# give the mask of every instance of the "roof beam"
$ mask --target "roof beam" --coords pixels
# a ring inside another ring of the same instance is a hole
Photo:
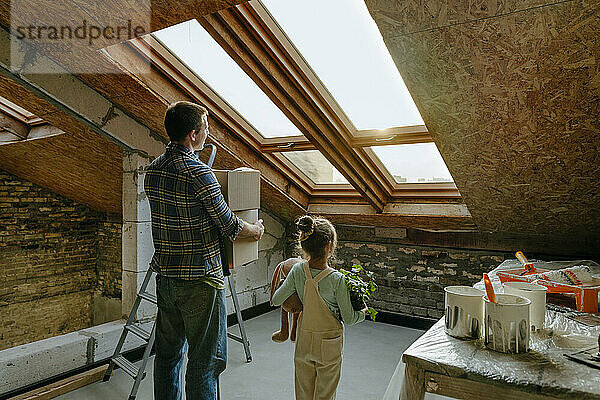
[[[18,57],[8,60],[11,55],[10,44],[0,46],[0,59],[13,71],[18,70],[25,74],[29,71],[48,72],[39,76],[46,77],[62,74],[63,70],[74,71],[78,79],[93,88],[104,97],[123,110],[127,109],[130,117],[158,133],[162,132],[162,115],[155,111],[163,106],[153,97],[149,97],[136,80],[125,74],[97,49],[122,42],[116,39],[106,40],[103,34],[90,45],[89,40],[74,40],[70,42],[71,48],[67,52],[53,40],[20,41],[28,47],[27,57]],[[7,31],[22,23],[27,26],[37,18],[38,22],[48,26],[47,10],[52,10],[65,24],[76,26],[86,20],[89,26],[93,24],[100,26],[127,24],[130,19],[132,26],[140,25],[146,29],[157,30],[237,4],[244,0],[150,0],[146,2],[137,0],[114,0],[90,1],[66,0],[58,3],[51,0],[19,1],[23,8],[20,13],[14,13],[17,19],[11,17],[11,8],[6,1],[0,4],[0,25]],[[51,65],[36,63],[32,65],[28,60],[35,60],[40,56],[50,58],[62,67],[58,70],[53,70]],[[36,79],[31,75],[32,82]]]
[[[21,140],[26,139],[30,131],[30,127],[26,124],[18,120],[12,116],[3,112],[4,111],[0,110],[0,129],[9,133],[17,138],[17,140]]]
[[[167,103],[183,99],[199,102],[209,109],[210,137],[221,151],[226,152],[229,159],[236,159],[233,163],[229,162],[228,168],[242,165],[246,165],[261,170],[262,178],[268,188],[265,192],[276,194],[281,199],[269,198],[272,202],[284,204],[291,210],[289,218],[293,218],[298,214],[306,211],[311,188],[290,176],[273,155],[262,153],[256,136],[260,136],[249,123],[239,116],[237,112],[195,74],[187,69],[184,65],[156,40],[149,37],[106,49],[106,53],[122,70],[138,80],[145,89],[161,98],[165,105],[160,112],[162,116]],[[146,61],[152,61],[153,68],[148,72],[136,70],[137,66]]]
[[[445,229],[462,230],[475,228],[472,218],[464,204],[422,203],[399,203],[391,202],[387,204],[383,213],[379,213],[371,206],[367,204],[337,203],[309,204],[308,212],[324,216],[337,224],[361,225],[393,227],[409,227],[431,229]]]
[[[39,53],[29,64],[34,71],[37,67],[54,70],[56,74],[25,74],[12,71],[9,65],[8,55],[3,55],[0,59],[0,74],[28,90],[37,96],[89,128],[129,151],[135,151],[151,156],[156,156],[162,153],[166,141],[146,127],[135,120],[115,106],[112,102],[71,74],[60,65],[45,55]],[[10,48],[10,33],[0,28],[0,48]],[[25,58],[28,48],[24,46],[18,49],[19,53],[12,55],[16,58]],[[27,105],[23,104],[28,109],[35,111]],[[56,123],[52,124],[58,127],[63,127]],[[12,100],[18,101],[13,96]]]
[[[352,134],[347,125],[322,97],[319,91],[314,84],[314,78],[306,75],[307,67],[297,64],[301,58],[298,53],[292,56],[293,46],[284,46],[272,32],[273,26],[266,27],[261,19],[256,16],[251,5],[243,5],[203,17],[199,21],[210,34],[301,131],[368,201],[377,211],[382,211],[389,195],[389,188],[368,168],[363,159],[351,146],[350,141]]]

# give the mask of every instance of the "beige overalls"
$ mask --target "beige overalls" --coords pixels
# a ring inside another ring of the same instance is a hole
[[[335,270],[329,267],[321,272],[313,279],[306,261],[303,265],[306,277],[303,300],[303,311],[300,317],[294,358],[295,370],[295,394],[296,400],[335,400],[335,395],[340,376],[342,359],[343,337],[343,325],[332,313],[320,295],[318,289],[318,282]]]

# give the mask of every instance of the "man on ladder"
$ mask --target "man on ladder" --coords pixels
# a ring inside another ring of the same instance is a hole
[[[150,267],[157,274],[156,287],[158,310],[155,332],[154,397],[161,400],[181,399],[183,390],[181,372],[186,349],[188,356],[185,388],[187,400],[219,400],[219,375],[225,368],[227,356],[227,330],[224,275],[220,248],[220,238],[252,237],[258,241],[265,231],[261,220],[252,225],[240,219],[227,206],[212,169],[195,156],[194,152],[202,149],[208,134],[208,111],[202,106],[188,102],[178,102],[169,106],[165,115],[165,128],[170,140],[165,152],[151,163],[146,174],[144,186],[151,208],[152,233],[155,251]]]

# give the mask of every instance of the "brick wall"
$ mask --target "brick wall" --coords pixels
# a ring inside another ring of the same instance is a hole
[[[0,350],[36,340],[42,339],[89,327],[91,323],[92,294],[97,287],[99,248],[111,248],[114,241],[115,222],[108,220],[106,215],[68,199],[0,170]],[[107,288],[118,280],[114,276],[114,252],[103,251],[101,259],[103,283],[107,293],[117,293],[117,288]],[[99,241],[99,225],[105,234]],[[120,242],[117,253],[120,258]]]
[[[510,253],[487,251],[439,248],[389,243],[374,243],[349,240],[340,240],[337,251],[335,264],[346,269],[354,264],[360,264],[370,271],[374,271],[379,288],[371,305],[378,310],[425,318],[440,318],[444,312],[444,298],[443,287],[450,285],[471,285],[480,280],[483,272],[488,272],[507,258],[514,258]]]
[[[97,271],[98,275],[97,290],[102,296],[112,298],[121,298],[122,262],[122,246],[121,242],[122,230],[122,223],[120,215],[107,215],[107,220],[99,222],[98,233]]]
[[[364,227],[336,225],[338,236],[338,245],[335,256],[331,262],[333,267],[349,269],[354,264],[358,264],[375,273],[375,278],[379,288],[370,304],[377,310],[428,319],[438,319],[444,315],[444,300],[443,287],[450,285],[472,285],[480,279],[483,273],[492,269],[508,258],[514,258],[513,253],[501,251],[464,249],[443,247],[421,246],[410,243],[406,243],[406,239],[394,232],[388,232],[378,236],[374,227]],[[294,224],[287,224],[287,237],[286,258],[299,253],[294,240]]]

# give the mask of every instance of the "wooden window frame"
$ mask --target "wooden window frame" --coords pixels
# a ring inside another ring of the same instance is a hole
[[[32,127],[37,125],[41,125],[46,123],[43,119],[26,110],[2,97],[0,97],[0,111],[27,125],[27,126]]]
[[[285,33],[273,18],[263,4],[257,1],[251,1],[235,7],[247,23],[254,26],[254,30],[264,42],[273,42],[273,48],[282,47],[315,87],[327,108],[331,109],[337,118],[342,124],[352,148],[358,149],[364,156],[364,161],[371,165],[377,165],[377,174],[383,176],[390,191],[390,200],[412,197],[430,197],[455,199],[461,197],[454,183],[425,183],[409,184],[397,183],[386,168],[368,147],[401,144],[429,143],[434,142],[425,125],[419,125],[396,127],[378,130],[358,130],[333,97],[322,82]],[[307,139],[295,141],[290,138],[274,138],[269,140],[269,145],[264,147],[263,151],[271,152],[293,150],[297,151],[312,149]],[[280,59],[280,64],[284,65],[285,61]]]
[[[236,110],[225,101],[192,70],[188,67],[171,51],[152,35],[128,42],[132,47],[149,60],[175,84],[182,88],[194,98],[209,106],[215,117],[233,127],[235,133],[274,166],[286,174],[312,198],[317,199],[330,197],[334,201],[350,198],[352,202],[359,201],[363,196],[351,184],[323,184],[315,183],[300,171],[298,167],[280,154],[287,151],[319,150],[306,136],[279,137],[269,138],[263,136]],[[264,35],[262,40],[275,40],[274,45],[287,49],[315,87],[328,108],[332,109],[335,116],[343,125],[347,142],[359,155],[388,193],[386,202],[412,198],[457,199],[460,195],[454,183],[397,183],[393,177],[369,147],[397,144],[429,143],[434,142],[424,125],[397,127],[379,130],[357,130],[336,101],[261,3],[252,1],[236,8],[241,15],[254,18],[246,18],[247,23],[256,25],[258,17],[261,27],[255,26]]]

